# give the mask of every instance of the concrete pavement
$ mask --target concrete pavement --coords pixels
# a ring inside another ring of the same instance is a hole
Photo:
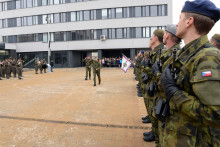
[[[154,143],[148,143],[143,141],[143,132],[150,131],[151,124],[142,124],[141,117],[146,115],[146,111],[144,105],[143,98],[137,98],[136,83],[134,79],[133,71],[131,68],[126,74],[119,68],[101,68],[101,85],[93,86],[93,80],[85,81],[85,68],[75,68],[73,69],[54,69],[54,73],[39,74],[35,75],[33,71],[24,72],[24,78],[20,80],[12,78],[8,80],[4,79],[0,82],[1,87],[0,92],[0,146],[5,147],[36,147],[40,146],[45,147],[144,147],[156,146]]]

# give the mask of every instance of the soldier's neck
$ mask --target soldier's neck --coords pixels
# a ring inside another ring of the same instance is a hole
[[[176,44],[175,42],[171,41],[167,41],[166,46],[167,50],[168,50]]]
[[[152,50],[153,50],[162,43],[158,42],[157,42],[152,46]]]
[[[187,31],[183,37],[182,40],[183,38],[184,42],[186,45],[194,40],[195,40],[203,36],[203,35],[198,34],[196,31],[197,30],[194,30],[190,29],[192,30]]]

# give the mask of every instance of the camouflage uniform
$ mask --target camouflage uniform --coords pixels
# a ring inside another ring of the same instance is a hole
[[[21,79],[22,75],[22,61],[18,60],[17,63],[17,67],[18,79]]]
[[[11,62],[7,61],[5,63],[5,69],[6,73],[5,71],[6,75],[6,78],[9,79],[10,77],[10,63]]]
[[[178,51],[180,50],[180,46],[179,44],[175,44],[175,45],[171,47],[171,48],[167,50],[161,55],[161,59],[162,67],[161,72],[162,72],[167,65],[172,64],[173,60],[172,60],[173,58],[172,53],[174,48],[178,50]],[[166,94],[163,89],[160,81],[161,74],[162,73],[158,73],[156,77],[157,84],[158,86],[158,90],[156,94],[156,98],[155,107],[156,107],[159,100],[167,101],[166,100]],[[158,130],[159,138],[159,142],[162,147],[164,147],[164,143],[163,145],[164,139],[164,128],[163,124],[164,125],[162,121],[158,120]]]
[[[166,119],[166,123],[164,135],[164,147],[192,147],[197,146],[206,147],[210,146],[219,147],[220,145],[220,87],[220,51],[213,47],[210,47],[211,45],[208,40],[207,36],[205,35],[193,41],[185,46],[181,51],[175,63],[175,67],[177,68],[177,84],[180,88],[171,98],[169,103],[170,107],[170,115]],[[203,76],[203,72],[209,72],[210,70],[211,76]],[[163,73],[161,78],[163,79]]]
[[[94,82],[94,85],[96,85],[96,74],[97,76],[99,81],[99,85],[101,82],[100,71],[101,67],[101,63],[99,61],[95,61],[95,59],[92,64],[93,64],[93,70],[94,80],[93,78]]]
[[[35,60],[35,74],[38,74],[38,62],[39,61]]]
[[[86,67],[85,65],[86,69],[86,73],[85,80],[86,78],[86,81],[89,74],[89,79],[91,79],[91,68],[92,60],[90,59],[84,59],[83,62],[85,62]]]
[[[14,78],[16,78],[16,65],[17,63],[14,59],[12,62],[12,70]]]
[[[149,96],[146,92],[144,95],[145,106],[147,106],[147,111],[151,121],[152,125],[152,129],[154,133],[155,137],[155,139],[157,146],[161,146],[159,145],[158,128],[158,124],[157,120],[154,115],[153,113],[154,109],[155,101],[155,97],[153,96]],[[150,55],[151,65],[153,65],[159,58],[159,52],[160,52],[159,50],[164,48],[164,46],[165,45],[161,44],[154,48],[154,50],[152,52],[151,57]],[[148,67],[144,69],[145,73],[147,73],[149,77],[149,81],[148,81],[147,85],[144,86],[147,87],[147,90],[150,86],[151,81],[152,82],[156,82],[154,78],[153,80],[152,74],[150,68],[151,67]]]

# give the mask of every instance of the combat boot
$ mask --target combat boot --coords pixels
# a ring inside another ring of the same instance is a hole
[[[87,77],[84,79],[87,80]]]
[[[138,94],[138,97],[143,97],[143,95],[140,91]]]
[[[99,81],[99,86],[101,82],[102,81]]]
[[[148,118],[150,116],[146,116],[141,118],[143,119],[141,120],[144,120]]]
[[[144,132],[143,135],[146,136],[151,135],[149,134],[153,133],[152,129],[150,132]]]
[[[155,136],[153,132],[153,130],[149,135],[145,136],[144,136],[143,140],[149,142],[155,141]]]
[[[142,123],[151,123],[149,116],[147,116],[149,117],[143,120],[142,119]]]
[[[96,86],[96,84],[93,85]]]

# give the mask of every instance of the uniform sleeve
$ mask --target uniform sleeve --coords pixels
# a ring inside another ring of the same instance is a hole
[[[187,115],[193,119],[199,120],[204,123],[210,126],[216,127],[216,126],[220,127],[220,59],[219,57],[211,56],[204,56],[199,62],[199,63],[190,81],[194,94],[195,95],[190,95],[186,92],[181,90],[177,91],[171,99],[172,100],[174,105],[169,107],[171,107],[171,109],[176,109]]]

